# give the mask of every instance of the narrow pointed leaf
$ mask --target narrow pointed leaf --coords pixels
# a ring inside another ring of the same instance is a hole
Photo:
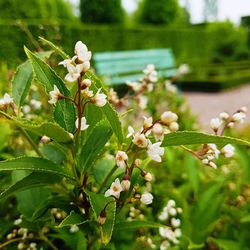
[[[78,161],[80,169],[82,172],[86,172],[87,170],[91,168],[97,159],[98,156],[101,152],[106,143],[108,142],[112,135],[112,130],[108,123],[107,122],[103,120],[103,121],[99,122],[93,129],[85,143],[82,147],[80,153]]]
[[[56,85],[59,90],[63,95],[68,97],[70,96],[70,92],[67,88],[64,82],[55,72],[52,68],[36,56],[36,55],[26,48],[25,47],[25,51],[32,64],[33,70],[39,83],[44,87],[47,94],[53,90],[53,86]],[[62,127],[69,132],[74,132],[75,128],[75,118],[76,120],[75,112],[75,108],[72,102],[66,99],[62,99],[56,103],[54,114],[54,118],[57,123]]]
[[[114,226],[116,209],[116,203],[114,198],[110,197],[106,197],[102,194],[98,194],[90,192],[87,192],[91,206],[95,214],[97,220],[99,216],[99,215],[104,208],[107,203],[109,203],[109,204],[106,208],[106,219],[105,223],[101,226],[101,242],[106,245],[110,242],[112,235]]]
[[[170,133],[165,135],[164,138],[162,145],[163,147],[170,146],[188,145],[197,144],[205,144],[209,143],[222,144],[234,144],[245,145],[250,146],[250,142],[239,139],[225,136],[219,136],[203,133],[192,131],[182,131],[180,132],[176,132]]]
[[[87,222],[88,221],[84,216],[77,213],[73,211],[71,211],[69,215],[57,226],[57,228],[61,228],[67,226],[76,225],[80,225]]]
[[[0,162],[0,171],[8,171],[23,170],[27,170],[35,172],[49,173],[54,174],[61,176],[66,177],[70,179],[74,179],[74,177],[69,174],[63,167],[56,164],[46,159],[33,157],[19,157],[21,158],[17,158]]]
[[[51,185],[57,182],[59,182],[62,177],[58,177],[57,175],[48,173],[40,173],[34,172],[29,175],[25,177],[19,181],[9,187],[4,191],[1,193],[0,194],[0,199],[1,199],[5,198],[14,193],[25,190],[30,189],[37,187]]]
[[[155,222],[145,221],[122,221],[115,224],[114,232],[115,231],[121,231],[132,230],[146,228],[157,228],[165,226],[163,225]]]

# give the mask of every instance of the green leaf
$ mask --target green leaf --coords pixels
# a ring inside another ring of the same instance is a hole
[[[119,117],[117,113],[110,103],[108,103],[103,107],[101,109],[109,122],[112,128],[114,133],[118,139],[121,144],[123,141],[123,134],[120,119],[119,121]],[[93,73],[89,71],[87,73],[86,71],[86,76],[93,82],[96,88],[96,90],[101,88],[103,92],[107,95],[108,94],[104,87],[104,86],[101,80]]]
[[[41,41],[49,46],[64,59],[66,59],[70,57],[62,50],[51,42],[42,37],[39,37],[39,41],[40,39]]]
[[[25,47],[25,52],[30,60],[35,74],[37,79],[45,89],[48,95],[50,91],[53,90],[53,86],[56,85],[59,90],[64,96],[69,97],[70,93],[62,79],[56,74],[50,66],[45,63],[29,50]],[[54,114],[54,118],[57,123],[62,127],[69,132],[74,132],[75,128],[75,122],[76,118],[75,113],[75,108],[72,102],[66,99],[62,99],[56,103]]]
[[[34,172],[29,175],[18,181],[14,184],[9,187],[5,191],[0,194],[0,199],[6,198],[7,197],[15,192],[21,191],[37,187],[49,185],[53,184],[60,181],[62,179],[57,176],[58,175],[46,173],[40,173]]]
[[[121,126],[121,121],[120,123],[119,117],[117,113],[110,103],[108,103],[103,107],[101,108],[103,112],[107,118],[112,128],[120,143],[124,142],[123,141],[123,134]],[[100,79],[93,73],[89,71],[87,73],[86,71],[86,76],[94,83],[95,87],[96,90],[102,88],[102,90],[107,96],[107,91],[105,90],[104,85]],[[49,46],[64,59],[66,59],[70,57],[63,51],[51,42],[45,39],[40,37],[40,40]]]
[[[12,90],[13,98],[15,103],[18,107],[22,106],[28,93],[33,77],[32,67],[29,61],[27,61],[22,64],[18,66],[17,70],[14,75],[12,79]],[[44,58],[48,58],[50,56],[52,52],[48,51],[49,52],[44,52],[37,54],[38,57],[42,59]]]
[[[112,236],[115,219],[116,207],[116,203],[114,198],[110,197],[106,197],[102,194],[98,194],[90,192],[87,192],[91,206],[94,212],[96,219],[97,219],[107,203],[109,203],[109,204],[106,208],[106,219],[105,223],[101,226],[101,242],[106,245],[110,242]]]
[[[88,169],[92,167],[94,163],[98,156],[101,152],[106,143],[108,142],[112,135],[112,130],[108,123],[107,122],[103,120],[103,121],[99,122],[93,129],[91,133],[83,146],[82,146],[78,160],[79,165],[80,169],[82,172],[86,172]]]
[[[209,143],[224,144],[228,144],[228,143],[244,145],[250,146],[250,143],[246,141],[240,139],[224,136],[219,136],[202,133],[193,131],[182,131],[180,132],[176,132],[170,133],[165,135],[164,138],[163,142],[161,146],[165,147],[168,146],[190,145],[195,144],[205,144]]]
[[[57,226],[57,228],[61,228],[67,226],[76,225],[80,225],[87,222],[86,218],[84,218],[84,216],[79,214],[74,211],[71,211],[69,215]]]
[[[213,239],[213,241],[217,244],[220,249],[225,250],[241,250],[242,248],[242,247],[239,242],[227,239]]]
[[[23,170],[27,170],[35,172],[47,173],[54,174],[65,177],[69,179],[74,180],[74,177],[69,174],[62,166],[57,165],[54,163],[46,159],[33,157],[19,157],[21,158],[17,158],[0,162],[0,171],[8,171]]]
[[[138,221],[134,220],[136,221],[120,221],[117,223],[115,225],[114,231],[121,231],[132,230],[146,228],[155,228],[164,227],[164,225],[158,223],[147,221]]]

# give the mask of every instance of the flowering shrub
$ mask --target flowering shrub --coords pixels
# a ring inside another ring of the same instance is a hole
[[[49,41],[43,40],[64,59],[59,64],[67,69],[64,82],[44,60],[51,52],[35,54],[25,48],[29,61],[19,66],[13,80],[13,97],[6,93],[0,101],[0,113],[3,120],[16,128],[15,158],[1,161],[0,166],[2,181],[2,190],[0,198],[8,201],[3,204],[2,210],[5,214],[2,221],[6,226],[1,232],[2,241],[0,248],[7,249],[86,249],[136,249],[147,248],[160,249],[198,247],[193,242],[193,236],[186,233],[185,216],[187,206],[176,199],[169,199],[176,193],[168,194],[161,200],[165,187],[168,182],[162,168],[169,160],[178,161],[178,151],[171,149],[172,146],[178,146],[207,166],[217,168],[215,161],[220,153],[226,157],[232,157],[235,150],[231,144],[249,145],[248,142],[235,138],[222,136],[225,131],[244,119],[246,111],[244,107],[233,114],[222,113],[219,118],[211,119],[211,127],[215,135],[206,134],[193,131],[177,131],[185,125],[176,112],[168,110],[159,113],[150,114],[151,108],[144,118],[138,113],[133,124],[123,126],[119,118],[128,114],[119,115],[110,103],[125,105],[126,101],[120,100],[113,90],[108,93],[102,83],[90,70],[91,51],[80,41],[76,43],[73,57],[71,58]],[[144,110],[148,104],[142,100],[142,96],[148,94],[158,83],[157,73],[151,64],[144,71],[145,75],[141,84],[129,84],[133,89],[139,105]],[[27,104],[26,95],[40,92],[46,101],[41,103],[32,96],[33,106]],[[164,87],[171,95],[177,92],[168,80]],[[203,243],[208,234],[206,229],[197,239],[198,243]],[[196,145],[201,146],[196,151],[186,145]],[[191,166],[192,158],[187,158],[187,167]],[[34,109],[40,109],[40,113],[29,114]],[[38,86],[31,85],[33,77]],[[197,208],[197,215],[203,211]],[[129,103],[130,95],[125,98]],[[127,131],[126,139],[122,134]],[[27,142],[30,146],[21,146]]]

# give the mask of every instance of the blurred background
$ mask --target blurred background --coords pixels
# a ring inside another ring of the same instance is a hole
[[[81,40],[94,52],[160,48],[170,48],[173,52],[177,67],[182,64],[189,64],[190,72],[180,80],[179,86],[184,93],[195,114],[199,115],[200,122],[207,121],[221,111],[233,111],[240,106],[250,106],[250,101],[248,97],[250,77],[250,2],[246,0],[159,0],[155,1],[149,0],[27,0],[0,0],[0,66],[1,74],[0,78],[1,86],[5,86],[10,77],[11,70],[26,59],[23,49],[24,45],[34,50],[39,50],[40,46],[37,41],[39,35],[57,44],[61,44],[66,51],[70,53],[76,41]]]

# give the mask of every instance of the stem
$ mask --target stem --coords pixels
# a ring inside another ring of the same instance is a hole
[[[41,234],[40,238],[41,236],[41,240],[42,240],[48,244],[51,248],[51,249],[55,250],[59,250],[47,237],[43,234]]]
[[[99,188],[97,192],[97,193],[101,193],[101,192],[107,183],[110,178],[114,173],[117,169],[118,168],[117,165],[113,165],[115,166],[113,167],[105,178],[103,182]]]
[[[196,152],[195,152],[183,145],[179,146],[188,152],[193,155],[200,160],[201,159],[197,154]]]

